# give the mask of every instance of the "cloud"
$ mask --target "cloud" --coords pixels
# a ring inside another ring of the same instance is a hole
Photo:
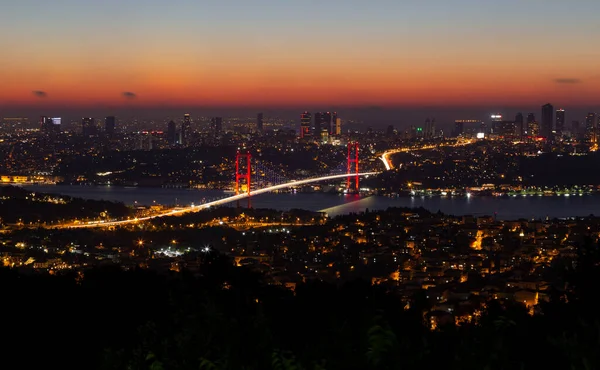
[[[553,80],[555,81],[553,82],[560,84],[577,84],[583,82],[579,79],[575,78],[558,78]]]
[[[122,95],[124,98],[129,99],[134,99],[138,96],[135,93],[131,92],[123,92]]]
[[[48,96],[46,92],[37,90],[38,91],[32,91],[33,95],[34,95],[39,98],[46,98]]]

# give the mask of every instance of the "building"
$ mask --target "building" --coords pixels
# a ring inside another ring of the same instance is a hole
[[[50,119],[51,123],[51,129],[52,133],[56,133],[57,134],[61,132],[62,117],[54,117]]]
[[[536,137],[540,135],[540,131],[538,122],[536,121],[535,114],[533,113],[529,113],[527,117],[527,135],[532,137]]]
[[[337,112],[333,112],[332,119],[331,117],[330,130],[330,135],[333,135],[335,130],[335,127],[334,127],[336,124],[338,119],[338,115]]]
[[[312,121],[312,114],[306,111],[305,112],[301,114],[300,121],[300,138],[303,138],[307,136],[310,136],[311,132],[310,130]]]
[[[211,128],[215,136],[219,136],[222,132],[222,126],[223,118],[221,117],[213,117],[211,121]]]
[[[41,132],[46,134],[50,132],[51,130],[51,119],[50,119],[46,116],[41,116],[40,119],[39,126],[40,124],[39,128]]]
[[[185,146],[189,145],[191,141],[191,119],[190,114],[185,114],[184,117],[180,134],[181,134],[180,143],[181,144]]]
[[[562,136],[565,130],[565,110],[563,109],[558,109],[556,112],[556,116],[555,131],[557,136]]]
[[[341,129],[342,124],[341,122],[341,118],[336,118],[335,121],[335,135],[341,135],[342,127]]]
[[[524,117],[523,115],[520,111],[515,117],[515,126],[517,131],[518,129],[518,136],[522,138],[525,136],[526,132],[526,128],[524,125]]]
[[[82,134],[85,136],[90,136],[96,134],[96,131],[95,122],[94,118],[88,117],[84,117],[86,118],[82,118]]]
[[[112,116],[109,116],[105,118],[105,132],[109,137],[113,137],[115,133],[116,127],[116,117]]]
[[[394,125],[390,125],[387,127],[386,134],[389,138],[390,137],[395,135]]]
[[[176,145],[178,142],[177,127],[175,122],[171,120],[168,124],[167,133],[167,138],[169,145]]]
[[[314,129],[315,135],[319,135],[323,131],[331,132],[331,128],[332,114],[329,112],[317,112],[319,113],[315,113],[314,120]]]
[[[257,116],[256,127],[258,132],[263,132],[264,127],[263,126],[263,113],[258,113]]]
[[[541,133],[542,136],[546,138],[551,138],[553,133],[554,111],[554,107],[549,103],[541,107],[542,108]]]
[[[586,117],[585,132],[585,140],[590,143],[597,143],[597,131],[598,131],[596,114],[594,113],[589,113]]]
[[[425,126],[423,134],[423,137],[427,139],[431,139],[431,138],[435,137],[435,119],[431,119],[427,118],[425,122]]]

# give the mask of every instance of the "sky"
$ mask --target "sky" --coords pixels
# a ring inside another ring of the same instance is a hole
[[[112,109],[146,109],[192,107],[265,109],[270,108],[334,107],[426,110],[430,107],[453,110],[472,107],[484,110],[499,107],[538,107],[547,102],[560,106],[583,110],[600,105],[600,1],[594,0],[369,0],[112,0],[92,1],[70,0],[5,0],[0,5],[0,113],[29,108],[78,109],[105,107]]]

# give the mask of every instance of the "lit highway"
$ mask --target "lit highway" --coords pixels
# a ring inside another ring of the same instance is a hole
[[[53,226],[57,228],[84,228],[107,227],[118,226],[140,222],[162,217],[174,216],[202,210],[240,200],[248,197],[248,193],[244,193],[209,202],[199,205],[194,205],[182,208],[171,209],[162,213],[144,217],[115,221],[94,221],[76,224],[75,223]],[[260,189],[255,190],[251,192],[250,196],[254,196],[274,191],[311,183],[339,179],[357,176],[356,174],[343,174],[339,175],[332,175],[315,178],[293,181]],[[377,174],[377,172],[368,172],[364,173],[359,173],[358,176],[364,177]]]
[[[389,150],[383,153],[379,159],[382,161],[387,171],[393,169],[393,164],[388,157],[393,154],[410,152],[415,151],[427,150],[444,147],[456,147],[471,144],[475,141],[473,140],[461,140],[456,143],[452,144],[442,144],[428,145],[416,147],[406,147],[394,149]]]

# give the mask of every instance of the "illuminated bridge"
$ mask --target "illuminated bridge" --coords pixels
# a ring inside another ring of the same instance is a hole
[[[359,172],[359,144],[354,142],[348,144],[348,155],[346,163],[335,169],[328,175],[306,179],[292,180],[286,179],[283,175],[256,161],[252,167],[251,154],[238,152],[236,156],[235,195],[197,205],[178,208],[172,208],[163,212],[148,216],[124,220],[104,221],[92,221],[80,223],[69,223],[57,227],[62,228],[81,228],[110,227],[131,224],[162,217],[174,216],[203,210],[270,192],[314,183],[342,179],[346,179],[346,189],[359,191],[359,178],[377,174],[377,172]]]

